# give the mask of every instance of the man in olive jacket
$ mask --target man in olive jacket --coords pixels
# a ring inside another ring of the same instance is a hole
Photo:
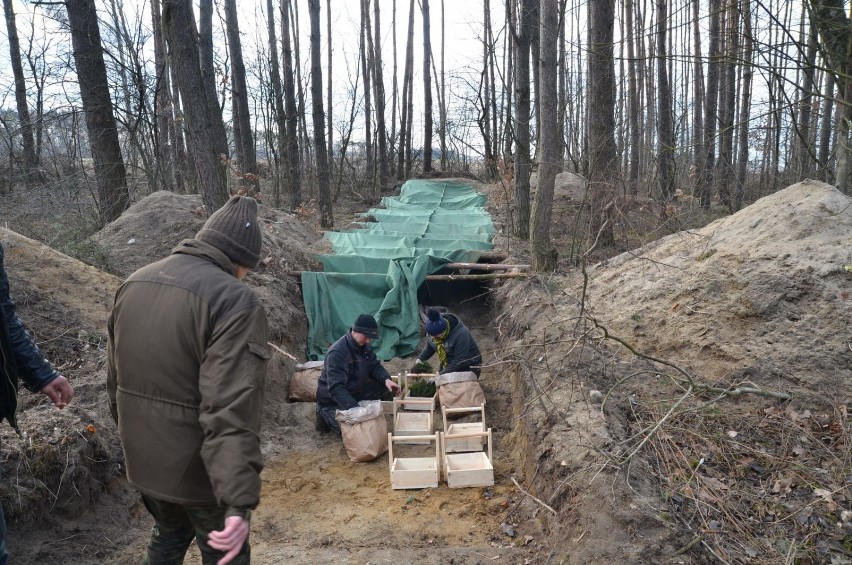
[[[265,371],[268,359],[266,314],[258,296],[241,281],[259,262],[262,236],[258,221],[256,200],[235,195],[205,223],[194,239],[183,240],[168,257],[138,270],[118,289],[108,324],[108,390],[112,414],[117,423],[123,447],[128,481],[139,491],[155,522],[145,558],[146,563],[181,563],[194,537],[206,563],[248,563],[250,552],[248,541],[250,511],[259,504],[262,458],[259,439]]]

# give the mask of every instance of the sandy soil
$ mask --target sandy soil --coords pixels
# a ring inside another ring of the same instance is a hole
[[[698,229],[679,232],[585,269],[563,266],[555,275],[503,281],[465,296],[448,293],[447,306],[460,313],[478,338],[487,359],[482,381],[488,401],[487,418],[495,436],[495,484],[492,488],[391,490],[386,455],[369,464],[349,462],[338,440],[313,431],[313,404],[286,401],[295,362],[277,353],[269,368],[263,439],[266,463],[263,498],[251,524],[254,563],[393,563],[415,560],[427,563],[780,563],[792,555],[804,563],[840,563],[852,556],[852,452],[848,409],[852,401],[851,292],[852,288],[852,210],[849,199],[828,186],[807,181],[765,198],[742,211]],[[122,478],[120,447],[107,408],[104,389],[104,325],[115,286],[128,272],[167,253],[173,244],[200,228],[197,198],[155,192],[93,238],[112,276],[7,230],[0,230],[14,294],[40,345],[77,386],[77,402],[61,413],[30,393],[22,393],[22,439],[4,430],[2,499],[11,523],[8,542],[15,563],[127,563],[139,560],[152,522]],[[308,220],[265,208],[265,264],[247,279],[268,305],[274,344],[298,357],[303,350],[306,324],[294,271],[315,268],[312,256],[320,234]],[[579,192],[570,179],[558,195],[554,217],[574,217]],[[638,225],[661,210],[649,202],[626,202],[623,226]],[[503,235],[497,241],[513,262],[529,262],[526,244]],[[497,223],[505,222],[505,190],[484,185]],[[788,401],[756,393],[727,397],[721,392],[738,387],[792,396]],[[391,373],[407,367],[411,359],[390,361]],[[601,390],[603,404],[589,394]],[[194,550],[186,562],[200,562]]]

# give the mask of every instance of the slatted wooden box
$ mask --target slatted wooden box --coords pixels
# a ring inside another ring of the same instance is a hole
[[[473,433],[484,432],[487,430],[485,422],[485,403],[477,407],[452,408],[442,407],[443,428],[446,436],[463,435]],[[475,451],[482,451],[485,441],[485,437],[472,436],[461,439],[447,439],[444,448],[448,453],[470,452]],[[479,417],[479,421],[473,422],[457,422],[448,424],[448,415],[463,415],[465,414],[475,414]]]
[[[392,488],[397,490],[405,489],[437,488],[440,479],[439,460],[440,453],[439,438],[438,434],[400,438],[389,433],[388,437],[390,480]],[[399,443],[403,440],[407,441],[411,439],[415,439],[429,443],[435,441],[435,457],[399,457],[394,454],[394,444]]]
[[[394,399],[393,416],[393,432],[395,436],[407,437],[414,436],[427,436],[433,434],[434,428],[434,399],[420,399],[407,402],[401,399]],[[411,405],[420,406],[424,406],[429,411],[411,411],[403,408]],[[408,440],[399,440],[411,444],[428,444],[429,441],[410,439]]]
[[[448,439],[466,439],[466,436],[475,436],[479,438],[486,437],[488,449],[487,453],[482,451],[459,453],[448,453],[442,448],[442,461],[443,473],[446,479],[448,486],[452,488],[490,486],[494,484],[494,471],[492,461],[492,449],[491,428],[484,432],[465,434],[456,434]],[[448,438],[447,434],[441,433],[441,443],[443,447]]]

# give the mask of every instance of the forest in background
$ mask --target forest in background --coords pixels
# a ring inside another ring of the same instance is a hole
[[[849,2],[842,0],[781,1],[715,0],[587,0],[481,0],[477,53],[467,53],[465,68],[447,68],[447,11],[456,9],[442,0],[360,0],[345,3],[353,19],[328,17],[342,8],[330,0],[263,0],[238,9],[236,0],[156,0],[139,5],[111,0],[70,0],[60,3],[4,1],[10,66],[0,80],[3,96],[0,117],[0,193],[35,188],[58,192],[89,205],[91,232],[116,218],[129,204],[154,191],[200,192],[208,212],[217,209],[233,191],[260,194],[268,205],[315,215],[322,228],[334,228],[334,203],[344,190],[371,204],[403,180],[418,175],[467,175],[507,185],[510,232],[532,243],[534,267],[552,271],[559,253],[550,237],[552,216],[554,178],[559,171],[573,171],[587,179],[587,211],[572,229],[581,249],[614,245],[613,231],[624,199],[647,197],[662,202],[660,223],[675,205],[734,212],[745,204],[803,178],[824,179],[849,194],[852,103],[852,28]],[[351,55],[341,69],[333,54],[342,50]],[[529,186],[532,173],[537,172],[537,191]]]

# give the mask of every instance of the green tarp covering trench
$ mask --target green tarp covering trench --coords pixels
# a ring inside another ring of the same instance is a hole
[[[420,321],[417,300],[417,290],[428,275],[437,271],[448,262],[475,262],[481,253],[492,249],[494,230],[490,215],[484,209],[485,197],[465,181],[454,180],[409,180],[403,185],[399,196],[382,198],[382,208],[367,210],[357,229],[340,232],[328,232],[324,235],[331,243],[335,254],[321,256],[324,272],[302,272],[302,290],[308,322],[307,357],[311,360],[321,360],[329,346],[346,332],[360,313],[372,313],[379,323],[380,338],[372,343],[379,359],[386,360],[413,353],[420,340]]]

